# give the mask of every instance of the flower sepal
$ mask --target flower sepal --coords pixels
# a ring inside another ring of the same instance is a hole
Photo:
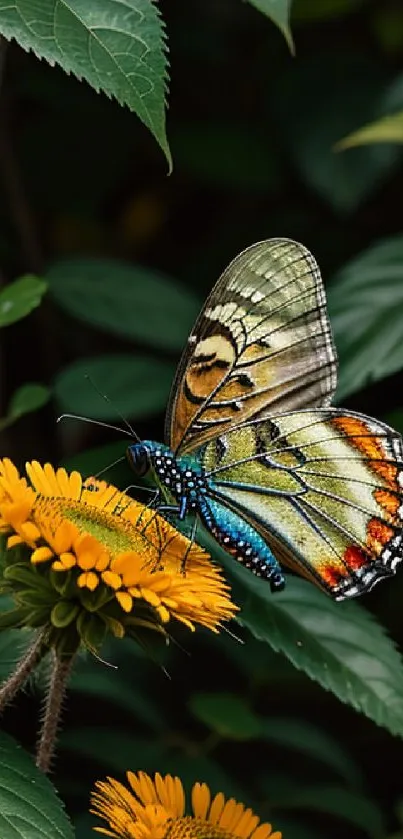
[[[50,569],[48,573],[48,578],[51,585],[57,593],[64,597],[69,595],[69,593],[76,594],[76,582],[73,573],[70,571],[61,572]]]
[[[103,643],[107,635],[107,624],[96,614],[89,614],[83,611],[79,615],[76,622],[77,630],[80,638],[84,646],[88,649],[94,651],[99,650]]]
[[[51,622],[54,627],[58,629],[62,629],[68,626],[76,620],[79,612],[79,606],[71,601],[67,600],[61,600],[56,603],[51,612]]]
[[[115,638],[121,639],[125,637],[125,628],[122,623],[122,622],[108,615],[103,615],[103,618],[107,626]]]
[[[84,588],[80,589],[80,600],[84,609],[91,613],[94,613],[102,610],[104,606],[110,603],[112,606],[116,603],[114,593],[105,586],[98,586],[98,588],[94,591]]]

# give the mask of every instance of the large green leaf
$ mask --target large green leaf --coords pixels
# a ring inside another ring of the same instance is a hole
[[[292,53],[294,52],[294,45],[290,27],[290,15],[292,0],[250,0],[248,1],[261,12],[269,17],[278,27],[283,34]]]
[[[113,420],[118,426],[122,425],[119,414],[128,419],[148,416],[165,408],[175,368],[173,363],[143,355],[115,354],[86,359],[81,359],[60,372],[55,380],[54,393],[63,411],[70,412],[102,420]],[[109,398],[105,401],[91,383],[91,382]]]
[[[32,275],[26,275],[11,283],[4,287],[0,294],[0,327],[9,325],[21,319],[27,315],[40,304],[42,298],[47,288],[47,284],[41,279]]]
[[[1,839],[72,839],[73,835],[72,827],[67,818],[62,805],[53,787],[45,775],[36,768],[30,756],[8,736],[1,732],[0,737],[0,833]]]
[[[403,737],[403,662],[393,643],[372,615],[355,602],[337,603],[313,585],[301,579],[288,575],[285,590],[272,595],[268,583],[256,577],[229,557],[203,528],[198,527],[197,540],[225,567],[231,584],[233,599],[242,607],[237,620],[257,638],[269,644],[275,651],[284,653],[294,665],[343,701],[393,733]]]
[[[295,666],[303,670],[326,689],[331,691],[342,701],[350,705],[393,733],[403,736],[403,670],[401,657],[382,628],[369,613],[355,603],[336,603],[309,583],[298,579],[288,579],[285,591],[273,596],[268,585],[248,574],[253,580],[245,580],[239,621],[257,637],[268,642],[275,650],[285,653]]]
[[[339,401],[349,394],[402,368],[403,364],[402,322],[403,316],[403,236],[399,235],[375,244],[350,262],[337,274],[328,290],[328,304],[340,360],[339,382],[336,396]]]
[[[167,72],[164,31],[157,7],[152,0],[126,0],[120,4],[112,0],[100,0],[90,3],[86,0],[10,0],[0,0],[0,33],[7,39],[14,38],[26,50],[32,50],[36,55],[52,64],[57,63],[67,72],[87,81],[97,91],[101,90],[135,112],[153,134],[171,164],[170,153],[165,130],[165,103]]]
[[[167,276],[150,269],[117,261],[95,260],[71,260],[54,264],[47,273],[50,291],[57,303],[72,315],[86,322],[120,336],[137,340],[156,347],[171,350],[181,350],[199,308],[199,302],[195,295]]]

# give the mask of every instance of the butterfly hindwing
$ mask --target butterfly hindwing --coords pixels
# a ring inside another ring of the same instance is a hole
[[[218,434],[229,430],[251,418],[306,407],[329,404],[336,385],[336,355],[326,310],[326,301],[320,273],[315,259],[303,245],[287,239],[272,239],[255,244],[236,257],[224,272],[211,293],[192,332],[178,368],[171,394],[166,421],[166,443],[175,451],[190,452]]]
[[[277,559],[317,584],[338,600],[370,589],[379,580],[393,573],[402,555],[402,518],[403,449],[401,437],[386,425],[359,414],[329,409],[291,412],[265,421],[252,421],[209,442],[201,452],[203,465],[216,497],[254,526],[268,543]]]

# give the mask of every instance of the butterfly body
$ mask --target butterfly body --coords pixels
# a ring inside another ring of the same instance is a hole
[[[337,358],[326,308],[325,292],[316,260],[303,245],[288,239],[271,239],[252,246],[237,256],[217,281],[190,335],[173,384],[166,418],[165,445],[151,441],[140,442],[128,448],[129,459],[138,476],[150,475],[158,490],[160,510],[169,509],[182,520],[189,514],[196,514],[223,549],[269,581],[274,591],[285,584],[279,563],[302,575],[339,601],[369,591],[377,582],[394,574],[403,557],[403,441],[399,434],[384,423],[358,413],[330,407],[337,380]]]
[[[188,513],[196,514],[207,529],[227,552],[257,575],[269,580],[273,591],[282,589],[285,584],[284,577],[274,555],[259,533],[243,518],[215,499],[215,490],[214,481],[207,476],[199,452],[189,456],[176,457],[168,447],[154,441],[143,441],[128,448],[128,457],[137,474],[145,469],[154,484],[158,487],[166,505],[166,509],[171,510],[182,521]]]

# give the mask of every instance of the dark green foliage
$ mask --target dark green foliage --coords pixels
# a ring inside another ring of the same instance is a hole
[[[177,362],[199,308],[222,269],[245,246],[272,235],[301,240],[316,255],[327,285],[330,313],[340,360],[337,403],[373,415],[403,431],[403,315],[402,144],[381,142],[342,151],[342,138],[403,108],[403,9],[395,0],[263,0],[158,4],[150,0],[57,2],[36,0],[37,29],[30,27],[29,1],[0,2],[0,31],[11,44],[3,52],[0,170],[3,194],[0,206],[1,456],[10,456],[19,466],[33,458],[95,474],[137,494],[125,456],[129,421],[140,436],[163,440],[163,414]],[[126,769],[179,773],[188,789],[197,779],[245,802],[290,839],[361,839],[402,839],[403,667],[401,662],[403,571],[357,603],[337,604],[306,582],[291,577],[284,592],[272,597],[267,586],[208,546],[225,569],[242,612],[220,637],[170,626],[172,643],[143,652],[133,642],[106,642],[100,660],[86,652],[73,676],[54,780],[82,839],[93,837],[87,803],[94,781],[112,773],[121,780]],[[21,799],[11,817],[14,833],[1,823],[1,839],[70,837],[68,822],[46,786],[31,786],[49,805],[36,834],[23,832],[15,815],[31,820],[23,779]],[[35,739],[32,710],[46,681],[46,661],[33,686],[4,717],[3,727],[29,750]],[[9,602],[0,611],[0,673],[5,680],[30,639],[10,626]],[[36,784],[35,770],[11,740],[0,743],[3,796],[15,771]],[[67,600],[57,602],[52,616],[58,628],[77,620]],[[64,411],[116,425],[116,430],[78,421],[55,422]],[[165,126],[168,46],[172,79],[167,137]],[[152,138],[141,122],[150,130],[174,168],[170,177]],[[104,626],[81,626],[83,634],[95,642]],[[87,10],[103,16],[102,36]],[[28,605],[36,615],[43,606],[39,601]],[[54,813],[54,833],[45,832]],[[0,800],[0,820],[7,803]]]

